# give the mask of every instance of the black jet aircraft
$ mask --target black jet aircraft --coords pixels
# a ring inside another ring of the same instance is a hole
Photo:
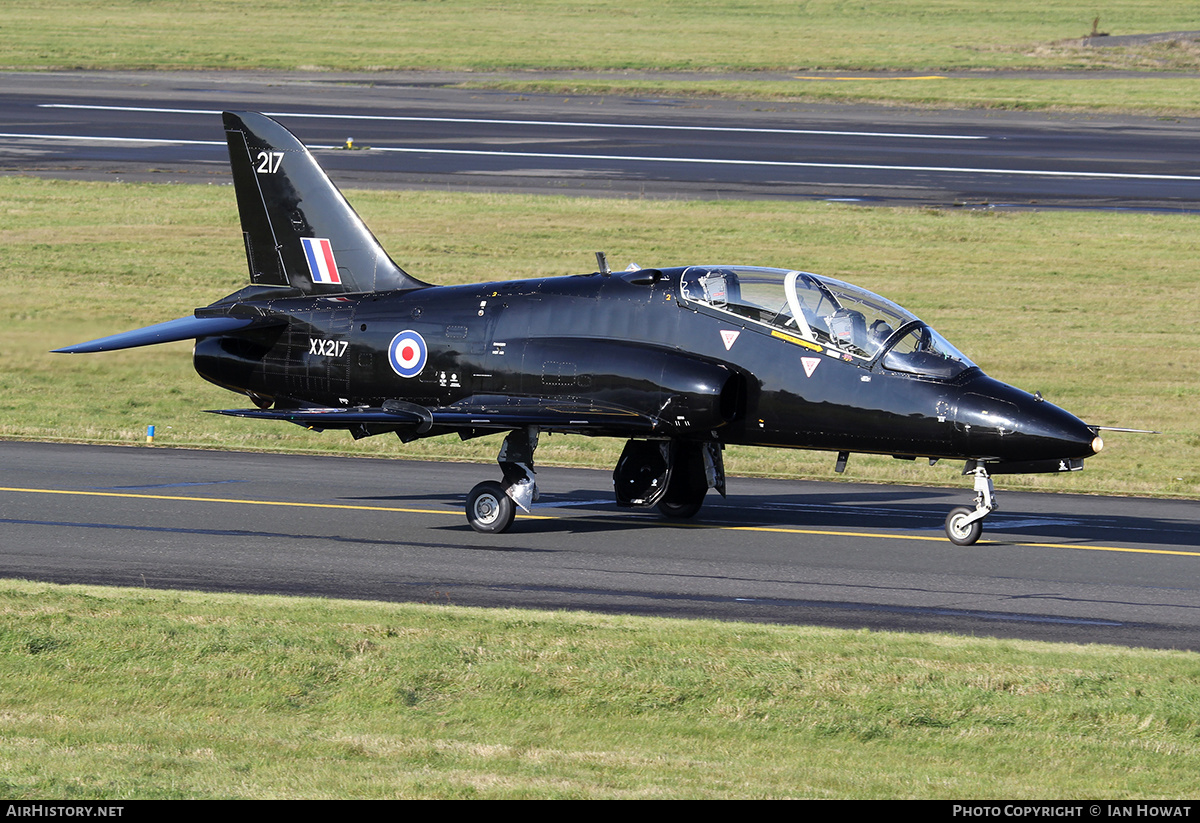
[[[897,304],[851,284],[801,271],[736,265],[696,265],[611,271],[598,253],[598,271],[586,275],[438,287],[416,279],[395,264],[304,146],[283,126],[262,114],[243,112],[223,116],[252,284],[181,319],[61,349],[65,353],[98,352],[194,338],[194,367],[204,379],[250,398],[256,408],[220,410],[219,414],[292,422],[314,430],[346,429],[356,438],[391,433],[406,442],[453,432],[465,438],[507,431],[498,459],[504,479],[477,484],[466,499],[467,520],[479,532],[503,532],[536,497],[534,453],[540,433],[553,432],[628,439],[614,471],[615,499],[622,506],[655,507],[670,518],[694,516],[710,488],[725,494],[724,445],[829,450],[841,471],[851,451],[907,459],[963,459],[976,491],[975,506],[953,508],[946,520],[946,534],[958,545],[974,543],[995,503],[994,474],[1075,471],[1103,446],[1097,430],[1051,403],[989,377],[931,327]]]

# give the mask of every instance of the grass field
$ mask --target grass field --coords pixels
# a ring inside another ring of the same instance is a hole
[[[1107,447],[1081,474],[1004,477],[998,485],[1055,490],[1200,497],[1200,431],[1195,414],[1200,382],[1194,323],[1200,312],[1200,284],[1194,273],[1200,227],[1195,216],[1093,212],[1008,212],[875,209],[820,203],[646,201],[455,193],[363,191],[349,196],[392,254],[410,273],[438,284],[578,273],[594,267],[593,250],[604,248],[615,265],[678,265],[696,262],[746,263],[803,268],[854,282],[899,301],[937,328],[993,376],[1044,396],[1093,424],[1153,429],[1162,435],[1109,434]],[[209,385],[193,373],[188,343],[96,355],[51,355],[52,348],[185,315],[241,287],[246,275],[231,187],[78,183],[0,177],[0,252],[5,299],[0,314],[0,437],[141,443],[148,424],[156,425],[159,445],[323,452],[493,461],[498,447],[495,437],[464,443],[451,436],[405,446],[389,436],[354,441],[342,432],[315,434],[291,425],[217,417],[201,410],[245,406],[245,399]],[[731,474],[830,478],[832,454],[731,448],[726,461]],[[846,479],[963,485],[958,465],[929,466],[855,455]],[[561,435],[544,439],[537,456],[543,464],[612,467],[620,442]]]
[[[825,0],[790,3],[762,0],[646,4],[635,0],[602,0],[585,4],[546,0],[483,4],[469,0],[362,2],[339,0],[211,0],[202,4],[171,0],[10,0],[3,7],[0,69],[33,70],[94,69],[249,69],[371,72],[396,69],[505,70],[594,70],[614,73],[611,79],[521,84],[522,88],[573,93],[717,94],[779,100],[852,100],[917,105],[1128,111],[1187,117],[1200,114],[1200,48],[1189,42],[1095,49],[1079,43],[1099,17],[1099,30],[1115,35],[1199,29],[1194,4],[1183,0],[1130,0],[1106,9],[1064,2],[911,0],[853,3]],[[877,72],[871,79],[848,82],[728,82],[716,77],[723,72],[807,72],[820,70]],[[962,79],[894,82],[894,72],[925,75],[946,71],[972,72]],[[694,72],[687,80],[630,81],[621,72]],[[1079,82],[1078,77],[1102,69],[1136,72],[1136,76]],[[1067,77],[1029,74],[1041,70],[1067,71]]]
[[[9,581],[0,587],[0,796],[18,799],[241,798],[954,798],[967,799],[1195,798],[1200,757],[1200,658],[1197,654],[950,637],[609,616],[43,585]]]

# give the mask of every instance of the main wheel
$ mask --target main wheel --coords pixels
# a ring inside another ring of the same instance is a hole
[[[662,515],[672,519],[688,519],[697,514],[702,507],[704,496],[703,492],[698,497],[686,502],[677,502],[664,499],[657,504],[657,508]],[[707,487],[702,491],[707,493]]]
[[[670,519],[687,519],[696,515],[702,506],[708,491],[705,468],[704,450],[705,446],[701,443],[674,441],[671,445],[672,458],[674,463],[665,492],[656,506],[661,514]]]
[[[515,505],[500,483],[493,481],[485,481],[475,486],[467,497],[466,514],[470,526],[477,532],[495,534],[505,532],[513,523],[515,516]]]
[[[945,532],[952,543],[961,546],[973,545],[979,538],[982,532],[982,519],[971,522],[964,522],[975,513],[975,509],[967,507],[956,507],[950,511],[945,522]]]

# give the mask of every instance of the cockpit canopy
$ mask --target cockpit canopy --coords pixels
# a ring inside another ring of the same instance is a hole
[[[684,271],[681,278],[681,298],[686,302],[733,315],[846,355],[866,369],[878,364],[888,370],[935,378],[951,378],[975,364],[916,316],[891,301],[843,281],[799,271],[745,266],[693,266]]]

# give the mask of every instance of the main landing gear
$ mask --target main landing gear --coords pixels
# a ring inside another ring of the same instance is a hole
[[[723,497],[725,493],[725,478],[720,443],[672,439],[668,440],[629,440],[614,470],[613,477],[617,505],[623,507],[646,508],[656,507],[666,518],[686,519],[694,516],[701,508],[708,490],[714,487]]]
[[[983,464],[977,461],[968,461],[964,469],[964,475],[973,475],[976,498],[974,508],[962,506],[952,509],[945,520],[945,531],[950,541],[959,546],[974,545],[982,534],[982,520],[998,508],[995,498],[992,480]]]
[[[715,442],[671,440],[629,440],[614,471],[614,485],[618,506],[644,508],[656,507],[664,516],[674,519],[690,518],[699,511],[710,487],[725,495],[725,478],[720,444]],[[512,431],[505,439],[497,459],[503,474],[503,481],[485,481],[475,486],[467,497],[466,516],[471,528],[480,533],[495,534],[506,532],[514,521],[517,507],[527,512],[537,497],[533,457],[538,441],[538,427],[531,426]]]
[[[510,527],[515,517],[515,504],[507,494],[502,484],[495,481],[485,481],[475,486],[467,497],[466,510],[468,521],[474,530],[481,533],[502,533]]]

